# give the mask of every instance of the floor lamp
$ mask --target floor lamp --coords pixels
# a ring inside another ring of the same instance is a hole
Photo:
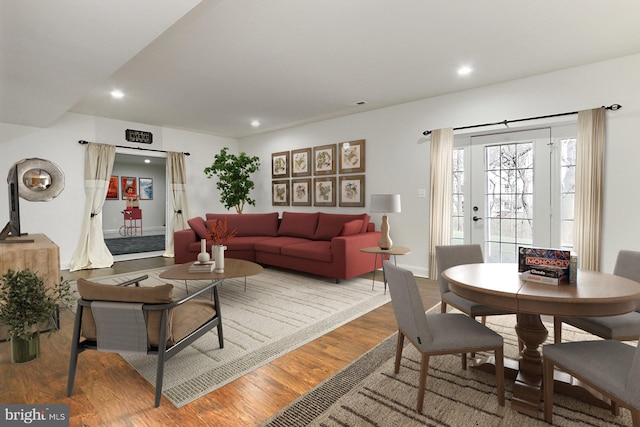
[[[390,213],[397,213],[401,212],[401,200],[399,194],[373,194],[371,197],[371,213],[383,213],[381,228],[381,236],[379,242],[379,247],[384,250],[392,249],[392,241],[389,234],[390,227],[389,226],[387,214]]]

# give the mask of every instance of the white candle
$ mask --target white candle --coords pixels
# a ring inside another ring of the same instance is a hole
[[[206,251],[206,239],[201,239],[201,253],[207,252]]]

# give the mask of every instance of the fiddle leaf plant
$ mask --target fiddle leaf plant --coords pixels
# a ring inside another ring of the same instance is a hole
[[[35,272],[27,268],[20,271],[9,270],[0,277],[1,282],[0,289],[0,324],[7,325],[10,338],[18,337],[25,339],[40,327],[48,329],[53,333],[56,329],[57,310],[59,305],[68,305],[72,299],[69,280],[62,280],[52,288],[46,288],[43,279]]]
[[[221,150],[219,154],[215,155],[213,164],[205,168],[204,172],[207,178],[211,178],[215,175],[219,178],[216,187],[221,192],[220,201],[226,209],[235,208],[237,213],[242,213],[246,203],[255,206],[255,200],[249,196],[250,191],[255,187],[254,183],[249,176],[258,170],[260,165],[260,159],[256,156],[249,156],[243,152],[238,155],[228,153],[228,146]]]

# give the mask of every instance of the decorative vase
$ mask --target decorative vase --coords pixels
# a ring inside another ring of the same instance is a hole
[[[214,272],[218,273],[224,273],[224,251],[226,250],[226,246],[220,245],[212,245],[212,253],[214,254],[215,266]]]
[[[201,252],[198,254],[197,259],[200,264],[205,263],[209,261],[210,260],[210,256],[208,252],[206,250],[206,239],[201,239]]]
[[[38,330],[30,334],[27,338],[17,337],[18,336],[10,338],[11,346],[11,359],[12,363],[25,363],[36,359],[39,355],[39,341],[40,335]]]

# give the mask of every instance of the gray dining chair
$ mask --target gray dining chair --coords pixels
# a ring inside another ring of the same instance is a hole
[[[494,352],[496,367],[496,381],[499,406],[504,406],[504,377],[503,338],[495,332],[464,314],[458,313],[426,313],[413,274],[409,271],[396,266],[391,262],[385,259],[383,266],[391,296],[394,311],[398,326],[398,334],[394,372],[398,375],[401,361],[405,336],[421,353],[421,357],[417,403],[417,411],[422,414],[430,356],[449,354],[461,354],[462,369],[467,369],[466,353],[480,351]]]
[[[543,345],[543,380],[544,418],[546,422],[551,423],[553,417],[554,367],[558,367],[562,371],[589,385],[595,390],[612,401],[612,412],[617,415],[621,406],[630,410],[634,427],[640,427],[640,347],[613,340],[600,340],[596,341],[582,341]]]
[[[514,312],[481,304],[475,302],[457,295],[450,290],[448,283],[442,276],[442,272],[451,267],[467,264],[483,263],[484,260],[480,245],[476,244],[470,244],[466,245],[458,245],[436,246],[436,262],[439,274],[439,284],[441,296],[441,312],[446,313],[448,304],[473,318],[478,316],[482,316],[482,322],[484,325],[486,316],[495,315],[515,314]]]
[[[554,342],[559,344],[562,340],[562,323],[568,324],[602,338],[622,341],[637,340],[640,336],[640,300],[635,311],[621,315],[597,317],[562,317],[558,316],[554,317]],[[625,250],[621,250],[618,254],[613,274],[619,276],[640,282],[640,252]]]

